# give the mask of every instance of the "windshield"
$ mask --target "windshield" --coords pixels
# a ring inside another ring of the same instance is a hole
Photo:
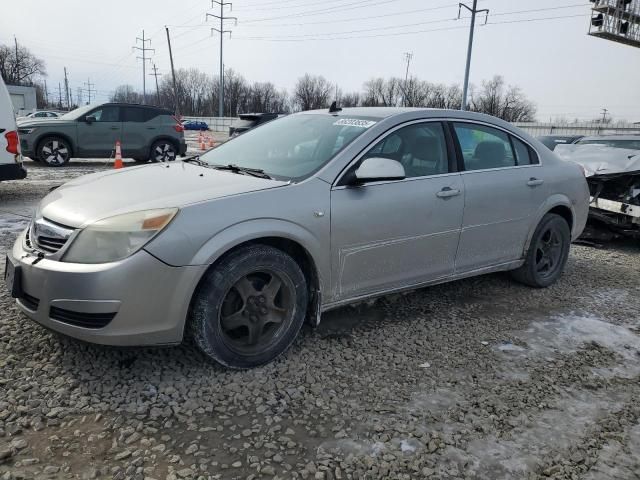
[[[301,179],[315,172],[327,163],[333,156],[377,122],[370,117],[355,117],[343,118],[327,114],[299,114],[285,117],[267,123],[227,142],[201,156],[209,165],[227,165],[232,164],[244,168],[260,169],[271,176],[292,179]]]
[[[630,139],[587,139],[576,142],[581,145],[592,144],[604,145],[611,147],[629,149],[640,150],[640,139],[636,140]]]
[[[59,118],[69,120],[74,120],[78,119],[97,106],[98,105],[88,105],[80,107],[60,116]]]

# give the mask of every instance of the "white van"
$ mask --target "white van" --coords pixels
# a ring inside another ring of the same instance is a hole
[[[0,181],[5,180],[22,179],[26,177],[26,171],[22,164],[22,158],[13,107],[9,94],[2,78],[0,76]]]

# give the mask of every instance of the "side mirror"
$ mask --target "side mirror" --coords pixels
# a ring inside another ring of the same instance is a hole
[[[90,124],[96,121],[96,117],[91,115],[85,117],[85,122],[89,124]]]
[[[354,173],[354,183],[359,184],[376,181],[395,180],[400,180],[406,177],[405,171],[403,165],[398,161],[386,158],[376,157],[372,157],[364,160],[359,167]]]

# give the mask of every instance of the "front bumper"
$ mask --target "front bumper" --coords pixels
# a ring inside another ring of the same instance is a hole
[[[13,163],[11,164],[0,164],[0,181],[7,180],[25,179],[27,175],[27,171],[21,163]]]
[[[170,267],[143,250],[121,261],[96,265],[67,263],[46,259],[36,261],[37,257],[24,243],[25,237],[24,231],[17,239],[9,256],[11,261],[20,268],[21,295],[16,300],[17,304],[26,315],[45,327],[69,336],[93,343],[121,346],[174,344],[181,341],[192,294],[206,266]]]

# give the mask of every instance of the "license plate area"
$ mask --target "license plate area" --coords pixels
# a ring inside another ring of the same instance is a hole
[[[6,287],[13,298],[19,298],[22,296],[21,279],[21,268],[19,265],[15,265],[9,257],[10,256],[6,256],[5,263],[5,272],[4,279]]]

